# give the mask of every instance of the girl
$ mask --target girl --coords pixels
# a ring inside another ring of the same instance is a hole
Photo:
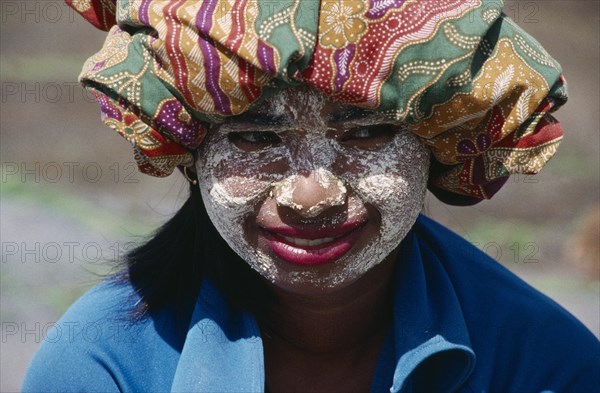
[[[552,156],[563,134],[559,124],[548,114],[566,101],[565,85],[558,65],[536,42],[501,13],[499,4],[482,1],[350,1],[210,1],[70,2],[73,7],[100,28],[111,29],[104,48],[87,62],[80,78],[101,104],[103,120],[132,143],[142,172],[164,177],[178,167],[190,182],[190,198],[150,241],[128,254],[124,270],[83,296],[57,324],[73,328],[56,343],[45,343],[32,362],[23,391],[404,391],[593,391],[598,385],[598,341],[576,319],[460,238],[429,219],[419,215],[427,188],[446,203],[467,205],[491,197],[512,173],[535,173]],[[102,333],[97,341],[85,338],[90,325]]]

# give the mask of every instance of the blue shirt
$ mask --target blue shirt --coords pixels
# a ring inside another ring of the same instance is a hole
[[[402,243],[395,272],[394,319],[381,351],[372,383],[373,392],[583,392],[600,392],[600,343],[580,322],[554,302],[528,285],[460,237],[422,215]],[[23,387],[24,392],[259,392],[265,388],[263,346],[257,322],[251,314],[235,311],[210,281],[204,280],[187,329],[180,330],[174,308],[168,308],[141,322],[128,322],[127,311],[138,299],[130,286],[104,283],[88,292],[73,305],[48,334],[45,341],[31,363]]]

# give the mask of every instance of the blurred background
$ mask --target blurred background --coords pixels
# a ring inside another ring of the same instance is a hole
[[[100,48],[105,35],[88,24],[60,1],[4,1],[0,2],[1,83],[0,144],[1,171],[0,192],[0,232],[2,252],[0,267],[0,316],[2,327],[0,358],[0,392],[18,391],[28,363],[41,342],[54,339],[47,336],[48,330],[74,300],[111,270],[112,262],[135,243],[141,241],[176,211],[186,197],[186,183],[178,172],[164,180],[138,174],[128,143],[100,123],[98,106],[81,89],[76,80],[84,60]],[[596,0],[507,1],[504,11],[533,36],[562,64],[569,85],[570,101],[557,115],[566,132],[558,154],[538,176],[515,176],[494,199],[468,208],[447,207],[428,195],[426,213],[457,232],[576,315],[596,336],[600,336],[599,224],[600,164],[600,80],[600,3]]]

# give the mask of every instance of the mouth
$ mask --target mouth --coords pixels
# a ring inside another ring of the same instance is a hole
[[[292,227],[274,228],[262,228],[268,245],[275,254],[284,260],[292,264],[302,266],[317,266],[330,263],[338,259],[348,252],[356,242],[361,233],[366,221],[360,222],[347,223],[336,229],[323,229],[311,231]]]

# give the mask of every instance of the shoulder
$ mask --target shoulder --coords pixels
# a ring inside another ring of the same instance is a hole
[[[162,386],[157,381],[163,380],[170,381],[169,375],[174,370],[178,356],[179,340],[168,325],[172,323],[168,310],[161,314],[138,321],[131,320],[129,312],[139,298],[129,284],[119,284],[107,281],[90,290],[74,303],[58,322],[49,330],[39,350],[34,357],[27,372],[23,387],[23,392],[66,392],[77,391],[98,392],[127,391],[168,390],[171,386]],[[161,358],[161,362],[165,367],[147,373],[151,359]]]
[[[558,304],[529,285],[461,237],[428,218],[421,216],[414,228],[420,243],[443,267],[459,300],[477,360],[474,376],[490,381],[499,378],[495,383],[496,389],[508,380],[512,382],[506,391],[526,391],[528,386],[543,386],[549,390],[563,391],[577,387],[582,391],[600,386],[600,344],[596,337],[573,316]]]

